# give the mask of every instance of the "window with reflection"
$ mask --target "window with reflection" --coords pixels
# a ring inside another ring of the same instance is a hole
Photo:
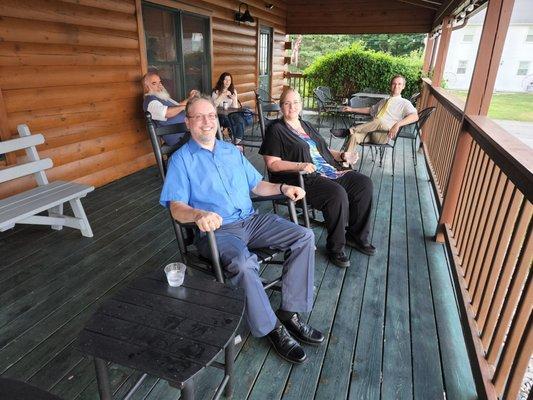
[[[171,9],[143,3],[143,19],[145,34],[148,64],[149,70],[157,70],[166,88],[173,98],[179,100],[184,99],[190,90],[195,89],[207,93],[211,91],[210,72],[209,27],[209,18],[179,10]]]

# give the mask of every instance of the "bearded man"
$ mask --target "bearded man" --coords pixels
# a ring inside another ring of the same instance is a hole
[[[187,99],[180,102],[173,100],[168,92],[162,84],[160,76],[155,72],[148,72],[142,79],[144,94],[143,109],[151,114],[153,120],[157,126],[171,125],[185,122],[185,106],[190,98],[201,95],[197,90],[191,90]],[[164,135],[163,139],[168,146],[173,146],[179,143],[186,132],[177,132],[173,134]]]

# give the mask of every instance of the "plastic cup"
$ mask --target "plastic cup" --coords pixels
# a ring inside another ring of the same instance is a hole
[[[229,103],[225,102],[223,102],[223,109],[226,110],[229,108]]]
[[[183,283],[186,269],[186,265],[182,263],[177,262],[173,263],[167,265],[164,270],[167,278],[168,284],[173,287],[180,287]]]

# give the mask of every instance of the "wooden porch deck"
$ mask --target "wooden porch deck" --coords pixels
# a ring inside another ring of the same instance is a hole
[[[399,142],[397,152],[396,176],[391,176],[392,167],[390,153],[382,169],[366,159],[362,170],[374,180],[373,242],[379,250],[375,257],[367,257],[355,251],[351,253],[352,266],[345,270],[329,264],[323,254],[325,231],[318,223],[314,228],[317,240],[316,293],[314,309],[309,316],[310,323],[327,334],[327,344],[318,348],[306,346],[310,361],[302,366],[292,366],[280,359],[264,340],[245,335],[236,360],[236,399],[473,399],[477,397],[460,325],[457,306],[444,247],[430,240],[436,228],[436,209],[423,158],[419,153],[418,165],[414,166],[408,143]],[[150,168],[96,190],[83,201],[94,232],[94,238],[83,238],[74,230],[55,231],[38,227],[20,227],[0,235],[0,375],[28,382],[67,399],[98,399],[93,362],[73,349],[73,342],[81,328],[103,299],[133,277],[162,266],[179,256],[167,213],[157,202],[160,184],[155,168]],[[134,399],[177,399],[179,391],[154,378],[147,378]],[[122,398],[139,374],[114,364],[110,369],[115,398]],[[222,372],[213,367],[198,385],[197,399],[209,398]],[[271,297],[274,307],[279,303],[279,294],[273,293]],[[255,153],[250,156],[262,171],[262,165]]]

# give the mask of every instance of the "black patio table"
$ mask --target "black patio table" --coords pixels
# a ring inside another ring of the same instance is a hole
[[[232,288],[207,278],[194,271],[194,276],[187,273],[182,287],[170,287],[161,269],[135,279],[104,302],[88,322],[79,336],[77,346],[80,351],[94,357],[100,398],[104,400],[112,399],[106,361],[129,367],[144,373],[140,379],[128,393],[125,399],[130,397],[148,374],[167,380],[171,385],[181,389],[183,399],[194,399],[194,381],[206,367],[211,365],[225,370],[225,376],[213,398],[218,399],[224,391],[229,398],[232,393],[235,333],[240,323],[244,310],[244,294],[242,289]],[[225,360],[223,365],[214,359],[225,350]]]
[[[0,378],[0,399],[13,400],[61,400],[60,398],[36,387],[32,386],[27,383],[5,378]]]

